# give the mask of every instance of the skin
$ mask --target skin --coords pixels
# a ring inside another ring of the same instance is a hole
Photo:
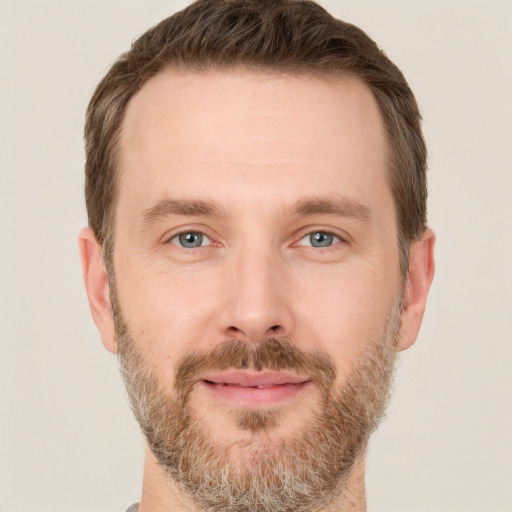
[[[330,354],[337,366],[336,386],[342,386],[368,340],[380,339],[391,303],[402,292],[394,201],[386,181],[386,150],[383,126],[378,107],[369,89],[356,79],[302,77],[244,71],[197,73],[167,70],[152,78],[130,102],[122,129],[119,194],[116,216],[114,263],[119,300],[132,335],[152,365],[163,386],[172,387],[176,363],[191,350],[209,348],[230,339],[257,343],[276,335],[288,338],[304,351],[322,350]],[[417,338],[434,270],[434,234],[429,229],[410,248],[410,272],[406,282],[398,350],[409,348]],[[91,311],[105,347],[114,354],[117,349],[110,308],[108,280],[99,245],[89,227],[80,233],[80,250]],[[148,449],[140,512],[192,510],[189,504],[178,495]],[[213,398],[200,386],[193,393],[192,407],[207,423],[211,435],[220,441],[235,439],[250,441],[251,432],[238,431],[224,401]],[[267,434],[270,442],[287,439],[306,421],[318,397],[315,387],[311,387],[282,403],[282,420]],[[214,215],[203,211],[159,214],[155,206],[169,199],[186,203],[206,201],[218,210]],[[355,511],[364,511],[364,460],[358,462],[348,486]],[[188,249],[179,246],[178,233],[199,231],[206,235],[202,248]],[[331,247],[311,247],[310,232],[334,233]],[[298,204],[315,200],[316,211],[297,211]],[[324,208],[327,203],[339,205],[338,212]]]

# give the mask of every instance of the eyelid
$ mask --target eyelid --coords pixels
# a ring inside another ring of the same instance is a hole
[[[315,233],[323,233],[331,235],[338,240],[332,244],[334,245],[323,247],[325,249],[329,249],[341,243],[349,243],[350,237],[348,234],[332,228],[316,227],[308,226],[307,228],[303,228],[293,244],[294,246],[311,247],[317,249],[321,249],[322,247],[314,247],[310,245],[304,245],[299,243],[305,238],[310,236]],[[200,227],[190,226],[185,227],[180,227],[173,229],[171,233],[166,234],[163,238],[163,243],[170,243],[179,248],[190,250],[190,248],[183,247],[177,243],[172,241],[183,234],[190,233],[199,234],[208,240],[207,244],[199,246],[195,249],[206,247],[212,245],[222,245],[215,241],[214,237],[205,232],[209,230]]]
[[[199,234],[208,239],[209,243],[198,247],[195,249],[206,247],[216,243],[214,236],[211,234],[209,234],[209,230],[204,227],[194,226],[189,225],[187,226],[180,226],[173,229],[167,232],[162,238],[162,243],[166,244],[170,243],[175,246],[182,249],[187,249],[172,241],[181,235],[189,233]]]
[[[173,244],[180,248],[189,250],[193,249],[197,249],[211,245],[212,241],[210,237],[203,232],[190,230],[186,230],[175,234],[169,239],[169,243]],[[184,247],[178,243],[178,240],[175,244],[174,240],[179,238],[182,234],[194,234],[201,235],[203,238],[202,242],[209,242],[207,243],[203,243],[196,247]]]
[[[300,247],[305,247],[317,249],[330,249],[337,245],[343,241],[341,237],[335,233],[330,231],[324,230],[314,230],[307,233],[299,239],[298,243]],[[312,235],[317,233],[322,233],[333,237],[333,243],[330,245],[322,247],[322,246],[317,247],[309,243],[303,244],[302,241],[311,237]]]
[[[315,249],[329,249],[334,247],[341,243],[349,243],[350,237],[348,234],[332,228],[314,227],[309,226],[301,230],[297,241],[293,244],[303,247],[312,247]],[[316,233],[323,233],[331,235],[337,239],[331,246],[323,247],[314,247],[310,245],[304,245],[300,243],[303,239],[310,236]]]

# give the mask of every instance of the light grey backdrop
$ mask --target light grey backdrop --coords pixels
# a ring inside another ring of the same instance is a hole
[[[114,357],[103,349],[89,314],[81,279],[76,242],[77,232],[86,222],[82,196],[83,170],[82,126],[85,108],[94,87],[117,55],[126,49],[135,36],[188,2],[167,0],[58,1],[0,0],[0,318],[0,512],[120,512],[139,495],[141,484],[142,441],[128,408]],[[360,26],[376,39],[405,73],[417,95],[424,117],[424,127],[430,149],[430,223],[438,233],[437,273],[420,339],[402,358],[388,417],[371,443],[367,481],[370,512],[512,512],[512,278],[511,274],[512,230],[511,130],[512,116],[512,0],[389,0],[326,0],[322,2],[337,16]]]

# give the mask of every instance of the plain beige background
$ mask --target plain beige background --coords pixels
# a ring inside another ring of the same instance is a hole
[[[512,113],[512,0],[323,0],[323,4],[337,16],[364,28],[404,71],[420,102],[430,154],[430,223],[438,233],[437,273],[421,335],[416,345],[401,357],[394,396],[386,419],[370,445],[367,476],[369,512],[512,512],[512,181],[511,177]],[[79,266],[76,239],[79,228],[86,223],[82,192],[83,153],[82,130],[85,109],[94,87],[117,55],[128,48],[132,38],[188,2],[168,0],[58,1],[0,0],[0,333],[0,512],[120,512],[138,497],[141,485],[142,441],[128,407],[114,357],[103,349],[89,314]]]

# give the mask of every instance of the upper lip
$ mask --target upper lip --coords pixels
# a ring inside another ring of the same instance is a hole
[[[214,373],[203,376],[201,380],[207,381],[217,384],[226,384],[237,385],[245,387],[268,386],[273,386],[289,384],[300,384],[311,380],[310,377],[299,376],[294,374],[282,372],[261,372],[239,371],[227,371],[229,372]]]

